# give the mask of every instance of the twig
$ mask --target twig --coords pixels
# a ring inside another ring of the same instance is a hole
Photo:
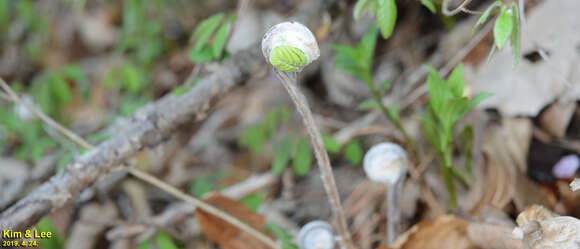
[[[211,214],[220,218],[253,236],[270,247],[276,249],[281,249],[280,245],[267,236],[235,217],[217,208],[198,199],[183,192],[151,175],[134,168],[123,167],[134,176],[163,190],[175,197],[188,202],[198,207]]]
[[[0,79],[0,87],[7,93],[11,100],[26,107],[30,111],[34,113],[37,116],[44,122],[50,126],[54,128],[69,138],[76,143],[86,148],[93,147],[82,138],[61,125],[36,108],[20,98],[8,85],[1,77]]]
[[[472,1],[470,0],[465,0],[456,8],[452,10],[449,10],[448,6],[450,0],[443,0],[442,7],[442,13],[446,16],[451,16],[455,15],[466,8],[464,7],[469,4]]]
[[[151,175],[136,169],[121,165],[122,168],[126,170],[134,176],[156,187],[161,189],[175,197],[190,203],[202,209],[207,212],[220,218],[228,222],[253,236],[270,247],[276,249],[280,248],[278,244],[267,236],[233,216],[198,199],[191,196]],[[1,77],[0,79],[0,86],[11,95],[12,99],[19,104],[25,105],[29,110],[34,113],[46,123],[60,132],[86,149],[90,150],[95,149],[95,147],[71,131],[61,125],[38,109],[26,103],[7,85]]]
[[[255,45],[250,48],[235,54],[220,64],[219,69],[205,77],[186,93],[178,96],[169,94],[154,102],[148,104],[136,111],[123,126],[116,135],[103,142],[96,148],[81,155],[62,172],[54,176],[24,198],[0,214],[0,229],[9,229],[21,231],[35,224],[52,210],[59,208],[78,197],[80,192],[133,156],[139,151],[145,148],[155,146],[163,142],[166,137],[179,127],[193,120],[202,120],[206,115],[208,110],[222,97],[235,86],[240,85],[250,77],[251,73],[260,70],[265,64],[261,53]],[[306,23],[309,19],[317,18],[320,11],[334,5],[338,0],[313,1],[299,11],[294,19]]]
[[[12,99],[8,94],[1,92],[0,93],[0,98],[5,100],[8,101],[12,101]]]
[[[481,41],[493,28],[493,23],[489,21],[476,35],[456,54],[440,69],[438,73],[443,76],[449,74],[455,66],[465,58]],[[401,106],[401,111],[407,107],[412,104],[415,100],[426,94],[428,89],[426,84],[423,84],[411,92],[405,95],[409,97],[407,97]],[[423,74],[427,74],[426,69]]]
[[[151,175],[136,169],[122,165],[121,167],[136,177],[156,187],[161,189],[175,197],[190,203],[202,209],[207,212],[220,218],[228,222],[253,236],[270,247],[276,249],[280,248],[277,243],[265,235],[233,216],[200,200],[189,195]],[[0,85],[5,91],[9,93],[13,100],[19,104],[25,105],[29,110],[34,113],[46,123],[60,132],[86,149],[90,150],[95,149],[95,147],[71,131],[61,125],[38,109],[26,103],[0,78]]]
[[[298,72],[286,73],[274,68],[274,70],[293,101],[298,111],[303,118],[303,122],[310,136],[320,171],[323,184],[329,199],[339,233],[342,238],[343,246],[348,249],[354,248],[347,226],[343,210],[341,204],[339,193],[337,189],[330,162],[328,155],[324,146],[321,134],[316,124],[313,116],[305,97],[298,88]]]

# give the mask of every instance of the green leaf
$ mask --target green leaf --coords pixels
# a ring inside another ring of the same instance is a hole
[[[283,111],[285,110],[281,108],[272,108],[266,114],[262,120],[260,124],[264,131],[266,139],[267,138],[269,138],[275,135],[276,130],[280,121],[284,120],[285,116],[285,115],[289,115]]]
[[[3,31],[5,27],[6,27],[10,20],[10,0],[0,0],[0,31]]]
[[[121,83],[124,88],[130,92],[136,94],[140,92],[144,88],[145,84],[145,78],[142,71],[131,63],[125,63],[120,69]]]
[[[439,132],[437,126],[433,120],[427,115],[417,115],[416,117],[420,119],[421,120],[422,128],[423,133],[428,140],[437,150],[437,151],[441,151],[440,145],[440,141]]]
[[[62,71],[63,76],[71,79],[76,82],[87,81],[86,76],[83,70],[77,65],[72,64],[74,65],[68,65],[61,68],[61,73]]]
[[[138,245],[138,249],[149,249],[151,248],[150,246],[151,242],[148,238],[147,240],[145,240]]]
[[[71,162],[73,155],[71,152],[67,152],[59,158],[57,165],[56,172],[58,173],[65,169],[66,165]]]
[[[420,0],[421,4],[431,11],[432,13],[436,13],[436,7],[434,3],[430,0]]]
[[[121,105],[120,110],[121,115],[126,116],[131,114],[141,107],[147,103],[146,99],[142,97],[135,97],[131,96],[129,97],[125,97]]]
[[[383,91],[390,88],[391,84],[388,80],[386,80],[381,84],[379,89],[382,91]]]
[[[291,46],[281,45],[283,46],[278,46],[273,49],[270,54],[269,61],[273,66],[282,71],[290,72],[299,70],[299,69],[306,64],[307,60],[303,52],[299,49],[295,47]]]
[[[63,78],[56,75],[52,77],[51,83],[51,87],[52,93],[55,99],[56,100],[61,103],[66,103],[70,102],[71,98],[71,92],[69,87],[67,83],[64,78]]]
[[[389,115],[392,119],[392,121],[397,122],[399,119],[399,112],[398,105],[395,103],[393,103],[388,109]]]
[[[295,155],[294,153],[293,164],[295,175],[302,176],[309,172],[312,162],[312,158],[310,148],[306,140],[307,139],[302,139],[296,144]]]
[[[207,193],[214,189],[214,185],[208,177],[199,177],[193,181],[189,188],[189,193],[199,198],[201,198]]]
[[[372,83],[371,71],[372,61],[376,44],[377,30],[376,25],[372,25],[357,46],[353,47],[344,45],[333,45],[333,49],[338,52],[334,57],[334,62],[337,68],[342,70],[362,80],[367,83]]]
[[[164,231],[159,231],[156,236],[157,247],[159,248],[166,249],[179,249],[178,247],[173,241],[168,233]]]
[[[377,16],[377,21],[379,25],[382,35],[384,39],[388,39],[391,35],[394,29],[396,21],[397,15],[397,8],[395,0],[379,0],[379,6]]]
[[[283,228],[271,222],[267,222],[265,225],[265,230],[273,234],[276,238],[282,242],[282,249],[299,249],[296,245],[292,243],[293,239],[291,235],[286,232]]]
[[[258,154],[261,152],[265,139],[265,135],[264,131],[261,127],[257,126],[248,126],[243,130],[241,135],[239,138],[238,143],[244,147],[249,148],[254,154]]]
[[[195,40],[195,44],[193,50],[198,52],[206,43],[222,21],[225,16],[223,13],[218,13],[206,19],[199,24],[193,34],[191,39]]]
[[[348,161],[355,166],[359,166],[362,161],[363,157],[363,153],[364,153],[361,145],[359,141],[357,140],[353,140],[351,141],[345,145],[344,150],[344,154],[347,160]]]
[[[226,22],[220,27],[216,33],[215,37],[213,39],[212,45],[213,57],[217,59],[221,57],[225,46],[227,41],[229,31],[231,26],[229,22]]]
[[[462,145],[461,150],[465,158],[465,166],[467,173],[471,175],[472,171],[472,159],[473,137],[473,129],[471,125],[465,125],[465,126],[460,135],[460,140]]]
[[[463,96],[464,80],[462,72],[462,65],[460,62],[455,68],[452,72],[447,80],[447,84],[450,89],[451,92],[453,97],[457,98]]]
[[[336,153],[340,151],[340,145],[332,136],[325,134],[322,135],[323,143],[327,151],[332,153]]]
[[[361,57],[359,64],[365,68],[370,69],[372,62],[373,57],[376,46],[377,35],[378,31],[376,25],[371,25],[368,30],[363,37],[358,47],[358,52]]]
[[[482,101],[487,98],[494,95],[488,92],[483,92],[481,93],[476,94],[466,107],[466,110],[464,111],[468,111],[474,107]]]
[[[61,237],[60,237],[56,228],[53,224],[48,217],[43,217],[39,222],[36,227],[39,233],[40,232],[49,232],[53,235],[50,239],[46,239],[40,240],[40,246],[44,249],[59,249],[64,248],[64,242]]]
[[[473,28],[473,30],[477,29],[480,25],[484,23],[490,15],[493,10],[497,7],[499,7],[503,4],[502,3],[501,1],[496,1],[487,8],[481,16],[476,23]]]
[[[358,109],[362,111],[378,108],[379,108],[379,106],[377,102],[373,99],[369,99],[364,101],[358,105]]]
[[[262,202],[262,198],[257,194],[254,193],[245,197],[240,200],[241,203],[244,204],[250,208],[253,212],[257,212]]]
[[[201,49],[197,50],[191,50],[189,54],[189,56],[190,60],[196,63],[200,63],[212,61],[218,59],[213,56],[213,49],[212,47],[208,45],[204,45]]]
[[[201,80],[201,78],[197,77],[196,78],[188,82],[173,89],[172,93],[177,96],[179,96],[185,93],[191,89],[195,84]]]
[[[428,67],[429,73],[427,80],[428,91],[430,100],[429,99],[429,104],[433,109],[434,113],[440,113],[441,109],[446,96],[445,97],[444,86],[445,82],[441,78],[436,70],[432,67]]]
[[[499,50],[502,50],[504,46],[511,34],[513,29],[513,23],[512,16],[509,9],[502,8],[502,10],[495,24],[493,29],[495,44]]]
[[[512,54],[514,58],[514,67],[517,67],[520,57],[520,31],[520,14],[518,9],[517,4],[513,4],[512,9],[512,13],[513,31],[511,32],[511,36],[510,41],[512,49]]]
[[[287,165],[290,159],[291,154],[294,147],[294,142],[290,136],[286,136],[277,143],[274,147],[274,159],[272,167],[273,174],[279,175],[283,172]]]
[[[358,0],[354,7],[353,12],[354,19],[357,20],[369,9],[369,5],[376,0]]]

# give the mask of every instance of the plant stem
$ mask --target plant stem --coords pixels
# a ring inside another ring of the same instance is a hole
[[[416,145],[414,141],[411,139],[406,130],[398,118],[394,117],[386,106],[383,104],[381,95],[372,82],[372,80],[367,80],[366,82],[370,91],[372,92],[373,96],[379,107],[381,111],[395,126],[399,130],[403,136],[405,142],[410,148],[412,152],[415,159],[415,164],[418,165],[421,163],[421,159],[420,154]]]
[[[149,174],[136,169],[127,167],[122,165],[121,167],[137,178],[138,178],[148,183],[165,191],[178,199],[188,202],[221,219],[235,226],[241,230],[246,232],[270,247],[274,249],[281,249],[280,245],[267,236],[235,217],[213,206],[193,197],[170,185]],[[79,145],[89,150],[95,148],[95,147],[72,131],[61,125],[56,121],[38,109],[24,101],[18,96],[2,78],[0,78],[0,87],[6,92],[7,92],[13,102],[23,105],[40,118],[45,123],[54,128]]]
[[[451,169],[451,173],[455,179],[456,178],[464,187],[469,188],[471,185],[471,179],[470,177],[463,174],[456,168],[452,166],[450,169]]]
[[[400,179],[395,183],[387,186],[386,199],[387,223],[387,230],[386,245],[389,246],[393,243],[396,236],[395,224],[398,224],[399,218],[399,211],[397,202],[398,198],[397,192],[400,192],[403,180]]]
[[[447,190],[449,194],[449,205],[452,210],[456,208],[457,207],[456,192],[452,177],[451,152],[448,148],[446,151],[442,152],[442,156],[443,162],[441,165],[441,169],[443,177]]]
[[[347,226],[346,219],[341,204],[339,193],[337,189],[330,162],[327,152],[324,146],[321,134],[317,127],[313,116],[306,99],[299,89],[298,84],[298,73],[294,72],[288,73],[280,71],[275,68],[274,70],[293,101],[298,111],[303,118],[303,122],[310,136],[312,144],[321,174],[322,182],[330,202],[336,223],[338,232],[342,238],[342,244],[344,248],[350,249],[354,248]]]

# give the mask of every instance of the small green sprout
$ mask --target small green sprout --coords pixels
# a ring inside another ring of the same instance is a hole
[[[491,95],[490,93],[479,93],[470,100],[463,95],[464,85],[464,81],[462,73],[462,66],[460,63],[453,71],[447,80],[443,80],[433,68],[429,67],[430,72],[427,81],[428,90],[430,99],[427,108],[427,114],[419,116],[421,120],[423,132],[428,140],[435,148],[441,160],[441,169],[443,176],[449,195],[450,208],[455,209],[457,205],[455,187],[453,181],[454,177],[464,185],[469,185],[469,180],[453,166],[452,160],[453,146],[453,134],[456,123],[471,109],[483,100]],[[470,131],[466,131],[463,137],[470,138]],[[467,139],[463,140],[467,143]]]

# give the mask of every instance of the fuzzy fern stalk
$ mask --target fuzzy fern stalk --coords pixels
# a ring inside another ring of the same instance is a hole
[[[323,143],[322,136],[317,126],[305,96],[301,92],[298,85],[298,77],[301,70],[306,66],[319,57],[319,50],[318,45],[311,31],[303,25],[297,22],[285,22],[273,26],[265,35],[262,41],[262,51],[267,61],[272,64],[276,73],[295,105],[299,113],[303,117],[303,122],[310,137],[311,141],[320,170],[324,187],[330,202],[338,232],[341,237],[343,248],[352,249],[354,248],[347,226],[346,219],[341,204],[339,193],[337,189],[331,166],[329,157]]]

